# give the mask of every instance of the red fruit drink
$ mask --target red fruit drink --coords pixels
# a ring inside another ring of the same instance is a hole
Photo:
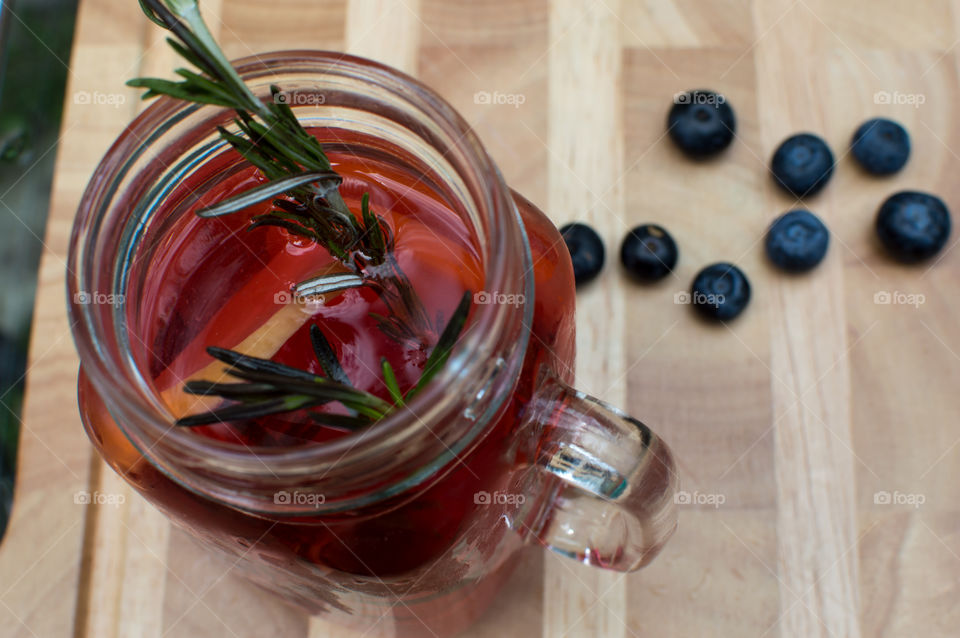
[[[207,220],[191,213],[263,182],[255,167],[239,162],[232,151],[222,154],[185,180],[163,202],[165,222],[147,232],[129,293],[140,302],[127,305],[130,352],[173,418],[204,411],[220,400],[183,394],[183,382],[192,379],[220,380],[224,368],[204,351],[208,345],[223,347],[323,374],[310,343],[309,326],[319,325],[354,386],[390,400],[381,373],[381,357],[390,362],[404,391],[417,383],[430,350],[464,293],[483,292],[485,266],[476,236],[424,174],[417,174],[391,156],[354,155],[352,148],[372,141],[338,130],[339,145],[327,147],[333,169],[343,177],[340,193],[351,211],[359,211],[362,193],[369,193],[371,207],[394,236],[394,255],[431,320],[422,343],[387,337],[372,315],[390,313],[377,291],[370,287],[354,288],[305,303],[291,295],[292,285],[338,266],[324,247],[276,227],[248,228],[251,218],[272,208],[268,201],[242,212]],[[532,253],[537,299],[511,301],[535,303],[530,338],[520,378],[501,416],[474,448],[412,488],[353,510],[289,518],[240,511],[190,491],[144,460],[107,413],[91,384],[81,375],[80,396],[85,425],[103,457],[155,505],[206,542],[239,557],[248,576],[270,585],[272,577],[263,560],[298,574],[301,585],[284,596],[317,612],[343,611],[357,625],[357,610],[352,598],[337,596],[336,585],[398,598],[388,615],[400,635],[446,634],[464,627],[485,607],[512,565],[506,564],[460,588],[447,591],[444,582],[461,582],[471,563],[454,546],[490,509],[475,495],[495,492],[522,462],[527,447],[516,444],[524,408],[545,365],[570,382],[574,351],[574,283],[568,254],[556,229],[537,209],[517,198]],[[241,446],[256,454],[258,449],[322,445],[347,434],[345,430],[316,425],[303,410],[246,421],[194,427],[191,434]],[[531,530],[518,529],[509,542],[519,545]],[[314,409],[338,411],[337,403]],[[328,138],[330,131],[313,130],[320,138]]]

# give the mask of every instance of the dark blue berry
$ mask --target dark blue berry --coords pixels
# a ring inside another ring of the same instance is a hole
[[[824,140],[814,134],[802,133],[790,137],[783,142],[774,153],[771,164],[771,170],[776,182],[798,198],[814,194],[823,188],[832,176],[834,165],[834,156]]]
[[[736,120],[733,110],[723,95],[707,90],[695,90],[677,94],[668,116],[668,131],[671,138],[679,148],[691,157],[702,158],[714,155],[728,147],[733,139],[736,128]]]
[[[690,300],[696,310],[704,317],[719,320],[730,320],[739,315],[745,308],[750,300],[751,292],[749,282],[742,271],[730,263],[721,262],[708,266],[699,272],[693,281]]]
[[[943,201],[937,197],[926,193],[911,191],[902,191],[891,196],[883,203],[878,212],[876,220],[876,231],[881,241],[890,254],[900,262],[911,263],[928,259],[940,251],[948,240],[951,230],[951,220],[949,210]]]
[[[855,132],[852,143],[852,153],[866,171],[878,175],[888,175],[898,172],[906,163],[910,154],[911,147],[909,133],[899,124],[888,119],[876,118],[864,122]]]
[[[801,272],[810,270],[819,264],[827,253],[829,241],[829,231],[822,221],[814,214],[806,210],[793,210],[782,215],[771,224],[766,236],[765,245],[767,254],[772,263],[784,270],[791,272]]]
[[[603,267],[605,259],[605,251],[603,243],[600,237],[590,226],[580,223],[571,223],[559,228],[571,256],[576,284],[581,285],[593,280],[599,274]]]
[[[676,243],[666,230],[656,224],[645,224],[635,228],[628,233],[621,246],[621,261],[626,270],[637,279],[643,281],[654,281],[662,279],[675,267],[678,259],[678,251]]]

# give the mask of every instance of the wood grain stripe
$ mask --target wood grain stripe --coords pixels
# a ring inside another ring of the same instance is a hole
[[[347,52],[376,60],[399,69],[410,74],[416,74],[420,40],[421,24],[419,15],[420,7],[420,0],[351,0],[347,5],[346,28],[346,44]]]
[[[623,215],[623,194],[618,181],[623,169],[623,137],[621,107],[621,62],[619,2],[579,2],[564,0],[551,3],[549,47],[548,206],[552,218],[561,222],[582,220],[596,228],[608,248],[618,245]],[[551,553],[545,560],[543,636],[626,636],[626,582],[623,575],[585,567]],[[621,406],[626,399],[623,301],[615,273],[614,258],[609,254],[607,271],[596,282],[578,293],[577,336],[578,363],[576,374],[579,389]]]
[[[835,244],[814,278],[772,278],[768,293],[771,351],[770,360],[775,441],[774,452],[777,493],[777,521],[781,615],[777,628],[782,636],[841,636],[853,638],[860,636],[857,534],[853,451],[851,438],[849,349],[857,344],[847,344],[841,247]],[[762,141],[768,157],[785,136],[801,130],[825,131],[826,114],[819,108],[815,65],[809,64],[826,45],[836,44],[818,16],[806,6],[793,6],[786,2],[755,2],[757,33],[767,34],[758,41],[756,54]],[[807,204],[786,196],[767,181],[767,203],[771,217],[789,208],[813,206],[830,227],[834,211],[829,189]],[[845,150],[834,146],[840,159]]]
[[[91,481],[91,449],[81,426],[76,407],[77,359],[65,310],[66,251],[76,208],[92,168],[135,111],[133,93],[122,85],[143,48],[140,10],[136,3],[83,2],[79,7],[77,33],[99,32],[99,38],[77,37],[73,47],[48,221],[40,268],[33,325],[13,515],[0,552],[0,572],[6,585],[0,589],[0,624],[6,637],[49,636],[57,638],[84,634],[74,624],[88,620],[86,594],[91,591],[81,558],[97,550],[83,537],[100,512],[98,505],[82,505],[74,500],[98,489]]]

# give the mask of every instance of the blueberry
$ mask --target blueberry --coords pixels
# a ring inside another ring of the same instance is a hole
[[[829,231],[822,221],[814,214],[806,210],[792,210],[777,218],[771,225],[766,236],[765,245],[767,254],[772,263],[784,270],[791,272],[801,272],[810,270],[819,264],[826,254],[829,242]]]
[[[730,320],[739,315],[745,308],[750,300],[751,292],[749,282],[742,271],[730,263],[720,262],[706,267],[698,273],[693,282],[691,290],[691,302],[696,310],[704,317],[719,320]]]
[[[733,110],[723,95],[707,90],[694,90],[677,95],[668,117],[668,131],[671,138],[681,150],[691,157],[702,158],[714,155],[728,147],[733,139],[736,128],[736,121]]]
[[[605,259],[605,251],[603,243],[599,236],[590,226],[580,223],[570,223],[560,228],[560,232],[564,239],[571,257],[576,284],[581,285],[593,280],[599,274],[603,267]]]
[[[951,220],[949,211],[944,202],[937,197],[926,193],[911,191],[902,191],[891,196],[881,205],[876,218],[876,231],[882,243],[894,258],[904,263],[911,263],[928,259],[941,250],[946,243],[951,231]]]
[[[774,153],[771,164],[771,168],[775,181],[785,189],[797,197],[802,197],[814,194],[824,187],[832,175],[834,167],[834,156],[825,142],[818,136],[807,133],[801,133],[790,137],[783,142]]]
[[[676,243],[666,230],[656,224],[645,224],[632,229],[625,238],[621,246],[621,261],[627,271],[638,280],[645,281],[654,281],[662,279],[675,267],[678,259],[678,251]]]
[[[899,124],[888,119],[876,118],[864,122],[855,132],[852,142],[851,152],[867,172],[877,175],[889,175],[897,172],[905,165],[909,157],[911,147],[909,133]]]

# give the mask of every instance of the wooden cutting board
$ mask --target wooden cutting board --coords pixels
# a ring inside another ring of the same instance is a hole
[[[652,567],[633,575],[606,574],[534,549],[472,636],[798,636],[956,636],[960,625],[960,292],[960,255],[953,245],[934,263],[908,269],[884,259],[872,235],[872,216],[883,197],[904,187],[934,191],[960,212],[960,132],[957,113],[960,1],[844,0],[486,0],[204,0],[203,9],[230,56],[301,47],[344,50],[376,58],[415,74],[447,98],[476,128],[511,184],[545,209],[557,223],[584,219],[598,228],[607,243],[609,264],[600,280],[578,294],[579,386],[642,417],[673,445],[691,504],[681,506],[679,532]],[[133,0],[84,0],[81,5],[36,309],[14,513],[0,552],[0,634],[6,637],[99,638],[223,636],[293,638],[348,635],[269,599],[214,563],[103,467],[82,432],[74,399],[77,365],[64,306],[64,263],[71,224],[83,187],[110,142],[142,106],[122,81],[137,75],[168,74],[176,62]],[[675,92],[700,86],[725,92],[739,116],[738,138],[723,160],[697,165],[684,160],[664,136],[664,118]],[[828,260],[808,277],[785,277],[773,271],[762,258],[761,233],[775,214],[804,204],[819,213],[834,232]],[[774,189],[765,165],[779,140],[800,129],[818,132],[834,147],[839,165],[827,191],[799,203]],[[674,299],[701,266],[718,259],[738,262],[751,278],[755,298],[744,316],[727,325],[705,325]],[[673,230],[682,251],[676,276],[653,288],[631,285],[616,264],[619,242],[630,226],[656,221]],[[915,153],[902,175],[873,179],[858,170],[845,150],[857,124],[875,114],[895,117],[912,132]],[[80,490],[125,494],[121,507],[75,505]],[[884,293],[912,295],[920,304],[883,303]],[[484,103],[481,94],[515,96],[508,104]],[[116,108],[99,105],[97,95],[122,97]]]

